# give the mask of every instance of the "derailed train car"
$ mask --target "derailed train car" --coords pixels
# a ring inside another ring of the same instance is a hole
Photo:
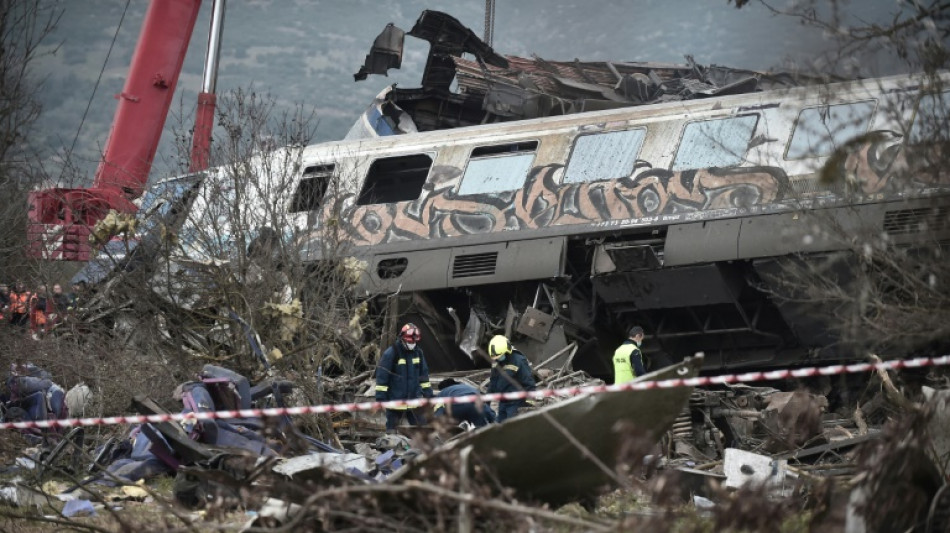
[[[478,364],[478,347],[487,334],[503,331],[536,363],[577,342],[575,365],[601,375],[609,373],[609,355],[627,327],[636,322],[649,330],[647,353],[676,360],[702,350],[709,367],[771,366],[852,356],[836,342],[830,326],[813,319],[809,305],[775,299],[768,281],[786,257],[847,253],[849,243],[821,225],[823,219],[849,236],[886,234],[894,243],[911,245],[918,239],[950,236],[950,181],[944,169],[923,168],[947,140],[948,76],[925,79],[902,76],[648,105],[316,145],[303,150],[300,178],[290,210],[308,218],[305,259],[315,263],[340,254],[360,258],[366,265],[361,284],[368,293],[390,292],[391,312],[424,326],[432,365],[443,370]]]
[[[656,364],[704,351],[707,368],[759,367],[851,358],[855,354],[816,313],[816,303],[776,296],[784,262],[797,258],[840,265],[840,284],[847,285],[853,237],[882,236],[901,246],[946,242],[950,235],[950,178],[938,162],[946,159],[950,75],[896,77],[793,87],[801,79],[720,67],[642,63],[564,63],[499,55],[448,14],[426,11],[408,34],[391,25],[378,37],[356,80],[400,66],[404,34],[431,42],[421,89],[386,88],[342,141],[284,149],[239,165],[159,182],[142,204],[141,217],[158,216],[157,230],[135,242],[117,242],[82,274],[95,283],[117,268],[128,270],[158,257],[166,227],[175,230],[181,250],[153,285],[176,304],[191,306],[181,282],[207,283],[191,273],[204,258],[225,259],[251,250],[264,234],[297,239],[304,261],[316,266],[348,256],[362,260],[361,290],[388,309],[392,327],[407,319],[421,326],[429,362],[437,371],[483,365],[479,349],[490,334],[505,332],[536,363],[575,347],[574,366],[608,377],[610,354],[630,324],[643,324],[649,335],[644,349]]]

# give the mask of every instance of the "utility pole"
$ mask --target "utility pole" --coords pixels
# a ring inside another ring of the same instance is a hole
[[[486,43],[490,46],[493,44],[495,7],[495,0],[486,0],[485,5],[484,41]]]

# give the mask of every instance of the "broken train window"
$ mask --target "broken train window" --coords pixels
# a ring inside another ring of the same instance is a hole
[[[236,239],[233,233],[233,222],[239,221],[241,213],[237,201],[238,196],[233,177],[217,171],[205,178],[186,220],[181,229],[179,242],[184,256],[199,261],[215,258],[226,258],[235,247]]]
[[[524,141],[508,144],[477,147],[473,150],[458,190],[458,195],[469,195],[502,192],[516,190],[522,188],[532,165],[538,144],[538,141]]]
[[[744,158],[755,130],[759,115],[746,115],[742,116],[688,123],[684,129],[682,139],[672,167],[672,171],[677,171],[717,167],[731,167],[740,165]]]
[[[319,210],[334,173],[335,165],[319,165],[306,167],[291,201],[290,211],[294,213],[314,211]]]
[[[636,160],[642,146],[646,131],[643,127],[637,129],[582,135],[577,137],[568,163],[564,183],[580,183],[621,178],[632,175]]]
[[[849,141],[866,133],[876,106],[875,100],[833,105],[827,105],[803,109],[800,113],[785,156],[787,160],[828,156]]]
[[[376,159],[372,164],[368,172],[357,200],[357,205],[373,205],[415,200],[420,196],[432,165],[433,154],[415,154],[413,155],[392,157]]]
[[[171,179],[161,182],[145,191],[137,216],[139,220],[138,233],[145,234],[159,223],[170,225],[174,223],[176,218],[180,213],[188,208],[201,183],[202,176],[198,174],[194,174],[184,177]]]
[[[921,97],[910,133],[909,138],[910,143],[917,144],[939,140],[950,140],[950,102],[950,91],[937,94],[926,94]]]

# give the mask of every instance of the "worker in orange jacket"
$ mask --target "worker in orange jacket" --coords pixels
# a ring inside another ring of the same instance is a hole
[[[26,327],[29,322],[29,308],[30,300],[32,295],[21,281],[15,284],[14,290],[10,292],[10,301],[9,305],[10,317],[10,323],[22,327]]]
[[[30,330],[34,335],[46,332],[48,310],[47,308],[49,299],[45,285],[40,285],[37,290],[30,296],[29,305],[30,319],[29,317]]]

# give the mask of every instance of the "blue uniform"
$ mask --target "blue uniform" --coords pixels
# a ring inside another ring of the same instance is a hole
[[[503,393],[521,391],[534,391],[536,386],[527,358],[520,352],[515,350],[496,361],[491,371],[488,390],[489,393]],[[499,411],[497,419],[499,423],[517,414],[519,408],[528,405],[524,399],[517,400],[500,400],[499,405]]]
[[[375,397],[376,401],[404,400],[423,397],[431,398],[433,394],[428,367],[421,347],[417,345],[413,350],[408,350],[402,341],[397,341],[383,353],[376,370],[376,378]],[[386,409],[386,430],[394,430],[403,416],[406,416],[411,424],[420,425],[425,423],[424,418],[413,409],[403,408]]]
[[[26,418],[32,421],[67,418],[68,414],[65,403],[65,391],[50,379],[51,375],[47,371],[28,363],[22,370],[26,375],[12,375],[6,380],[7,387],[11,395],[9,399],[10,404],[15,404],[23,410]]]
[[[496,415],[487,402],[482,404],[482,409],[479,409],[477,403],[456,403],[449,405],[445,405],[438,403],[434,413],[437,417],[445,415],[447,411],[455,419],[459,421],[466,421],[478,427],[484,426],[495,421]],[[448,397],[459,397],[480,394],[477,389],[469,385],[461,383],[458,383],[441,389],[438,396],[443,398]]]

